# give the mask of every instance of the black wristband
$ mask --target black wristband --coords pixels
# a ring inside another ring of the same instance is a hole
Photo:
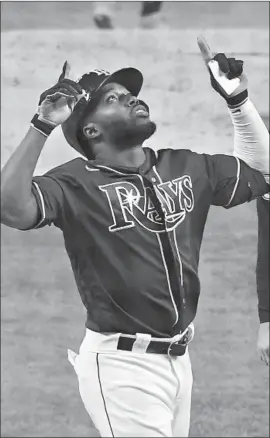
[[[48,123],[50,122],[47,123],[41,120],[38,119],[39,115],[37,114],[35,114],[31,121],[31,125],[37,130],[47,137],[48,137],[56,126],[52,124]]]
[[[237,107],[244,103],[247,100],[248,96],[248,90],[245,90],[243,91],[237,95],[230,98],[230,97],[226,99],[228,106],[232,108]]]

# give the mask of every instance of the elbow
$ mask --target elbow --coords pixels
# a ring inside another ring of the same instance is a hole
[[[38,215],[38,209],[37,204],[31,190],[31,184],[26,184],[22,179],[18,178],[5,169],[1,171],[1,210],[0,214],[1,218],[1,223],[11,228],[26,229],[33,225]]]
[[[16,198],[15,199],[3,190],[1,190],[1,223],[6,226],[17,229],[27,229],[33,225],[35,221],[36,214],[32,213],[33,209],[30,204],[28,209],[28,203],[25,204],[23,208]]]
[[[14,228],[18,228],[20,223],[21,223],[21,215],[18,209],[14,208],[13,203],[8,199],[1,193],[1,213],[0,215],[1,219],[1,223],[9,227]]]
[[[1,184],[1,210],[0,214],[1,218],[1,223],[8,226],[12,227],[14,222],[15,220],[16,222],[16,210],[18,210],[18,202],[16,202],[16,200],[13,195],[12,190],[10,190],[10,186],[2,173],[1,175],[2,179]]]
[[[1,223],[9,226],[9,223],[12,221],[10,204],[11,204],[9,197],[5,191],[3,182],[2,181],[1,190],[1,209],[0,213]]]

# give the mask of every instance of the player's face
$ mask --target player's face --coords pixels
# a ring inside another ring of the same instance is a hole
[[[102,135],[115,144],[126,147],[142,143],[154,133],[156,129],[155,123],[150,120],[149,111],[145,105],[139,102],[137,98],[133,97],[125,87],[115,83],[111,83],[103,87],[99,102],[91,118],[94,123],[96,124]]]

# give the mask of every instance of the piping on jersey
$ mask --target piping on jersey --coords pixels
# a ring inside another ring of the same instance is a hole
[[[140,176],[137,174],[128,174],[118,171],[115,169],[111,168],[107,166],[101,165],[96,165],[97,167],[106,169],[114,172],[115,173],[126,176],[131,175],[135,175]]]
[[[86,165],[85,164],[85,169],[88,171],[101,171],[99,170],[101,169],[91,168]]]
[[[42,212],[42,217],[40,221],[38,223],[34,228],[36,228],[40,226],[44,221],[46,218],[45,208],[45,204],[42,192],[38,185],[35,181],[33,181],[33,185],[34,185],[36,189],[40,199]]]
[[[168,269],[165,258],[161,240],[159,235],[158,233],[154,233],[156,234],[159,245],[161,255],[165,271],[166,275],[167,281],[168,286],[171,299],[174,309],[176,315],[176,319],[173,325],[175,326],[178,321],[179,317],[179,316],[176,304],[174,300],[174,299],[170,283],[170,281]]]
[[[159,234],[155,233],[156,234],[159,245],[161,255],[166,275],[168,287],[171,299],[176,316],[176,319],[174,325],[178,322],[179,316],[176,304],[174,300],[173,294],[171,288],[169,276],[169,273],[165,258],[161,240]],[[109,170],[121,175],[127,176],[134,175],[138,177],[141,181],[144,188],[143,178],[138,174],[127,174],[116,170],[106,166],[100,165],[97,167],[101,167]],[[163,182],[162,181],[156,170],[155,171],[156,173],[161,182]],[[180,262],[180,266],[182,266],[181,261],[179,258]],[[182,278],[181,276],[181,280],[182,282]],[[166,222],[165,225],[166,227]]]
[[[176,233],[176,229],[174,229],[173,232],[175,246],[177,254],[179,260],[180,272],[180,278],[181,284],[183,287],[183,271],[182,262],[181,260],[179,251],[177,242]]]
[[[153,150],[153,151],[155,155],[156,159],[158,159],[158,151],[155,149],[150,149]]]
[[[236,181],[231,197],[229,201],[225,206],[224,204],[224,207],[228,207],[231,203],[234,197],[239,183],[240,173],[241,167],[240,162],[238,157],[235,157],[235,158],[237,162],[237,177]]]
[[[177,255],[179,261],[180,271],[180,276],[181,284],[183,287],[183,268],[181,259],[180,254],[178,248],[176,236],[176,229],[174,229],[173,232],[174,239]],[[155,166],[153,166],[153,170],[157,176],[160,182],[161,184],[162,182],[162,180]],[[165,226],[166,228],[166,224],[165,222]]]

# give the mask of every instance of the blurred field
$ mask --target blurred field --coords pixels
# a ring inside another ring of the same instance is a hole
[[[260,2],[218,2],[219,6],[214,2],[166,3],[164,7],[164,28],[157,31],[143,31],[135,28],[139,5],[134,2],[117,4],[117,22],[121,28],[109,33],[95,31],[91,21],[91,5],[80,2],[34,2],[1,2],[2,45],[1,155],[3,164],[19,142],[27,128],[41,91],[54,83],[66,58],[70,61],[75,76],[90,68],[112,69],[131,64],[142,69],[145,76],[145,88],[141,96],[151,105],[153,118],[158,122],[158,132],[149,142],[152,147],[190,148],[200,152],[230,152],[232,147],[232,129],[223,103],[210,88],[207,75],[196,46],[196,36],[203,31],[214,50],[232,53],[244,58],[249,80],[252,100],[267,122],[269,115],[269,4]],[[66,357],[67,347],[77,351],[83,336],[85,316],[59,232],[53,228],[24,233],[2,227],[1,264],[2,299],[1,316],[1,437],[78,437],[97,436],[79,398],[76,379]],[[254,269],[256,260],[257,226],[255,204],[251,203],[228,211],[217,208],[211,209],[203,243],[200,267],[202,290],[196,325],[197,332],[191,348],[194,376],[191,437],[269,437],[269,371],[257,358],[256,343],[258,324]],[[75,153],[67,146],[59,130],[52,135],[36,169],[37,174],[74,157]]]

